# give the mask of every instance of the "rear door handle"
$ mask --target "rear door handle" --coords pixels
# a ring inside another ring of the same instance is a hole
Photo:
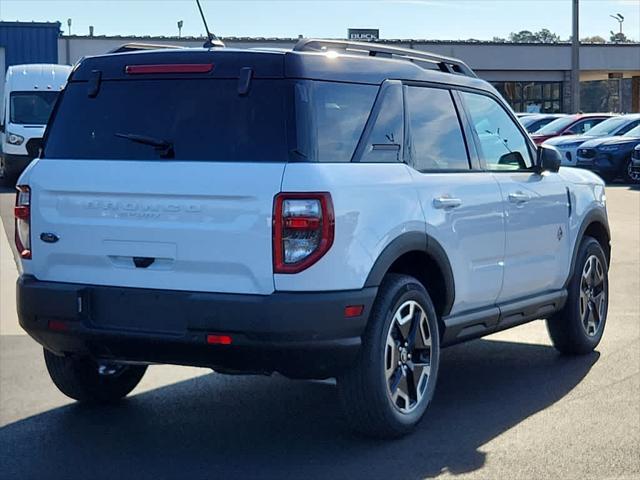
[[[433,204],[434,208],[439,209],[450,209],[458,207],[462,205],[462,201],[460,198],[456,198],[447,196],[440,196],[442,197],[437,197],[433,199]]]
[[[521,191],[517,191],[517,192],[510,193],[508,196],[510,202],[512,203],[521,204],[526,202],[530,200],[531,198],[529,195]]]

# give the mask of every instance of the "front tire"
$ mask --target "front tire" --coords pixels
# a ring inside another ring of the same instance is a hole
[[[123,398],[135,388],[143,377],[147,367],[143,365],[129,365],[96,361],[89,357],[57,356],[44,348],[44,356],[47,369],[52,380],[58,389],[69,397],[82,402],[101,403],[111,403]]]
[[[608,266],[606,256],[599,242],[591,237],[585,237],[580,244],[575,269],[569,284],[567,301],[563,309],[547,320],[547,328],[553,344],[556,349],[565,354],[580,355],[587,354],[594,350],[601,340],[605,327],[608,308]]]
[[[355,365],[338,378],[338,388],[340,400],[348,421],[355,430],[366,435],[381,438],[397,437],[409,433],[422,418],[433,395],[437,378],[440,351],[437,315],[430,297],[422,284],[411,276],[391,274],[386,276],[381,285],[364,335],[362,347]]]
[[[623,175],[622,175],[626,183],[635,184],[640,184],[640,171],[633,171],[633,161],[631,157],[630,157],[624,166]]]

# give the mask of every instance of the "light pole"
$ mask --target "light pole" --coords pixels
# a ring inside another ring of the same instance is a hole
[[[580,110],[580,68],[579,55],[580,51],[579,30],[579,0],[572,0],[572,38],[571,61],[571,109],[572,113],[578,113]]]
[[[178,29],[179,30],[178,37],[181,37],[181,30],[183,26],[183,20],[179,20],[177,23]]]
[[[70,18],[67,19],[68,30],[68,34],[69,36],[71,35],[71,31],[72,19]]]
[[[624,16],[623,16],[619,13],[615,14],[617,15],[610,15],[610,17],[616,20],[619,24],[619,33],[622,38],[623,31],[623,28]]]

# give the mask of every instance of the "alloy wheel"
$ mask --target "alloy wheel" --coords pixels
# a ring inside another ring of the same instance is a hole
[[[640,183],[640,170],[636,171],[634,171],[633,167],[633,163],[630,159],[627,165],[627,178],[633,183]]]
[[[419,303],[413,300],[409,300],[400,305],[394,314],[388,331],[384,354],[385,376],[388,395],[395,408],[404,414],[410,413],[420,405],[426,391],[428,382],[430,378],[432,353],[431,342],[431,336],[426,313]]]
[[[115,377],[120,375],[127,367],[125,364],[115,363],[114,362],[98,361],[97,363],[98,375],[106,377]]]
[[[606,281],[604,267],[602,263],[597,256],[591,255],[587,259],[583,268],[580,285],[579,311],[581,323],[587,335],[594,336],[597,334],[606,314]]]

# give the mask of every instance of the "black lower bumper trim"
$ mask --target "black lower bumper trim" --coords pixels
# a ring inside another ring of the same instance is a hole
[[[29,334],[47,349],[64,354],[88,354],[98,358],[155,363],[167,363],[210,367],[220,371],[268,373],[277,371],[291,377],[322,378],[334,375],[346,367],[355,359],[377,291],[375,287],[352,291],[302,293],[294,292],[277,292],[270,295],[250,295],[192,292],[113,287],[40,281],[25,274],[17,282],[17,301],[20,324]],[[232,336],[232,345],[207,345],[207,333],[222,333]],[[364,311],[359,317],[345,318],[344,308],[350,305],[364,305]]]

